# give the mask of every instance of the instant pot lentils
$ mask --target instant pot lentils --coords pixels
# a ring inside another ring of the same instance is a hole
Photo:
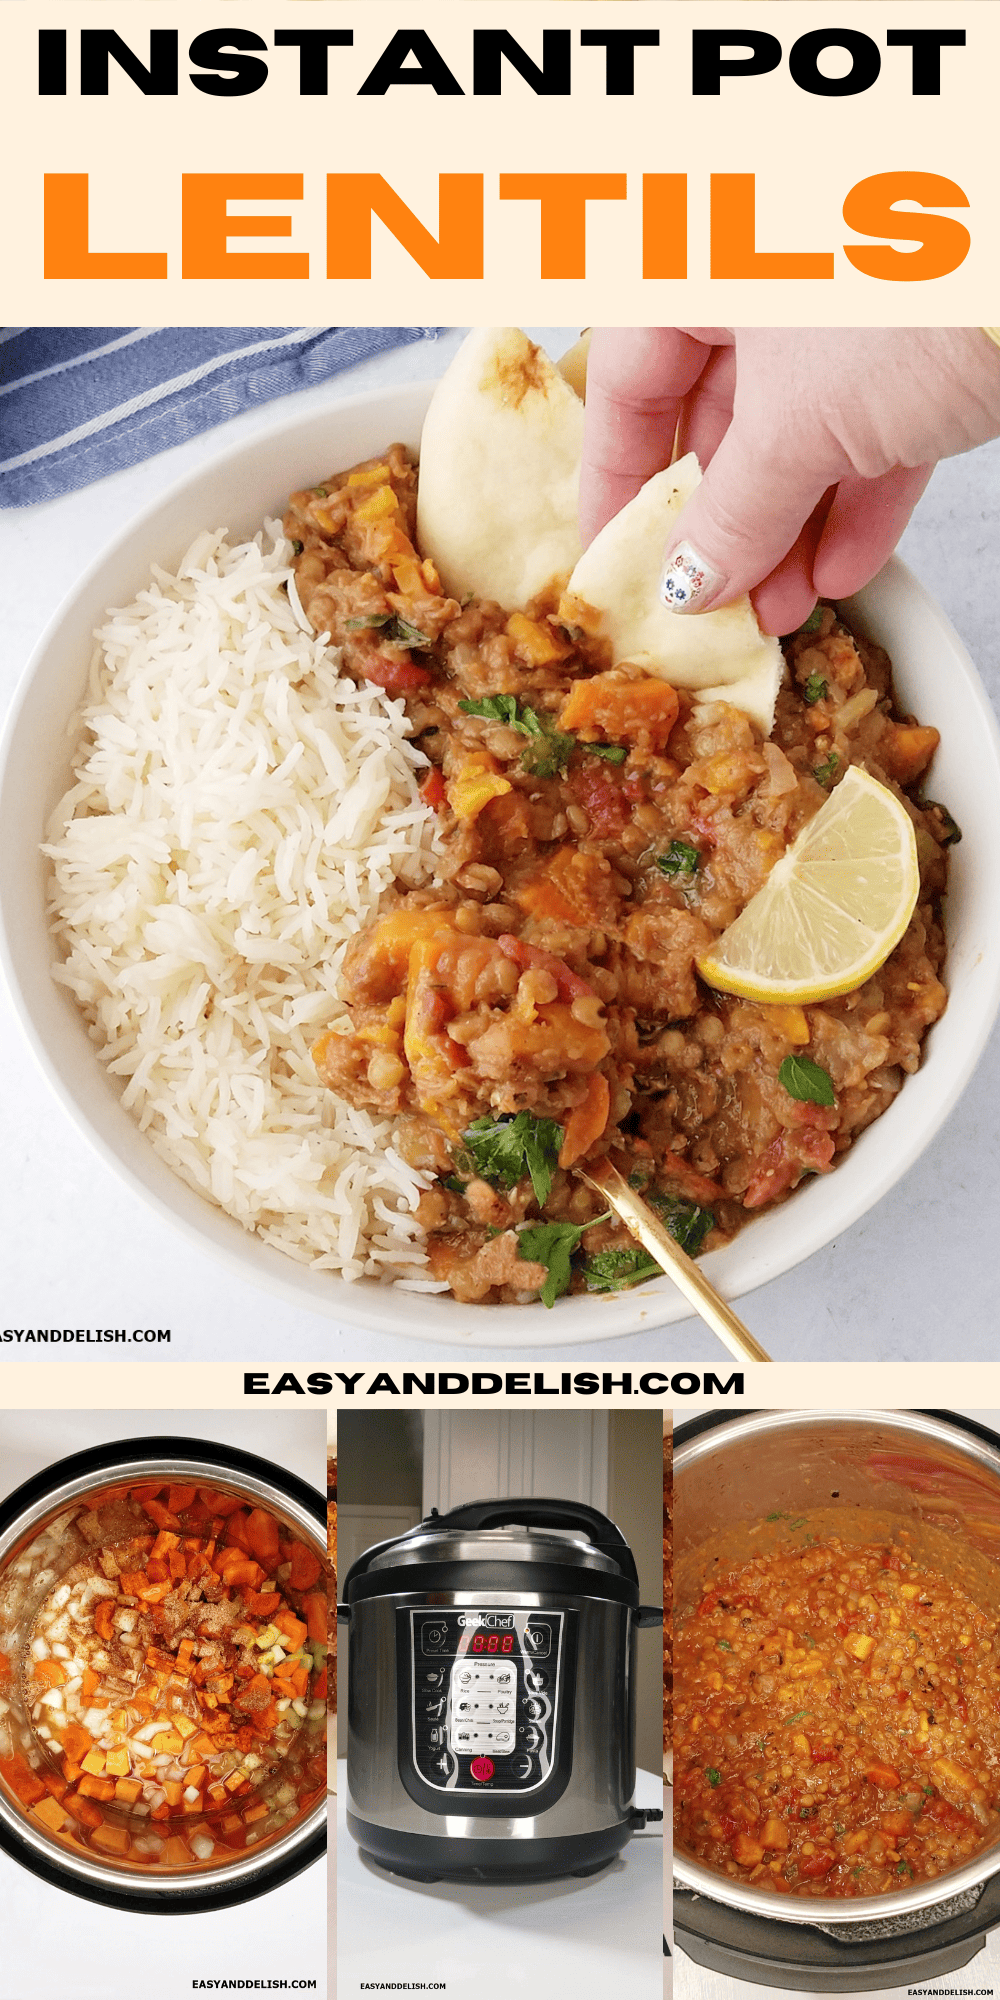
[[[0,1779],[23,1810],[57,1840],[114,1861],[170,1869],[221,1865],[300,1817],[325,1788],[326,1596],[319,1558],[267,1510],[213,1486],[157,1480],[106,1487],[86,1497],[71,1520],[63,1514],[11,1568],[0,1597]],[[38,1605],[29,1631],[14,1625],[14,1606],[28,1591]]]
[[[675,1836],[680,1848],[736,1881],[798,1897],[871,1897],[935,1878],[967,1861],[1000,1835],[1000,1653],[997,1618],[981,1610],[960,1586],[910,1555],[904,1530],[893,1544],[850,1546],[832,1537],[759,1557],[714,1583],[677,1635],[675,1663]]]

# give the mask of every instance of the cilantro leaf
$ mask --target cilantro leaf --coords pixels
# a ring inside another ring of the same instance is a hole
[[[706,1775],[710,1785],[713,1789],[718,1786],[721,1780],[721,1774],[718,1769],[711,1767],[706,1767]]]
[[[701,858],[700,849],[674,838],[665,854],[657,856],[656,865],[663,874],[672,878],[683,876],[693,876],[697,870]]]
[[[523,1110],[513,1118],[503,1117],[496,1119],[485,1116],[475,1121],[462,1135],[465,1148],[479,1177],[493,1184],[510,1188],[529,1175],[539,1207],[543,1207],[550,1191],[564,1135],[564,1128],[556,1121],[535,1117]]]
[[[388,612],[361,616],[346,621],[345,630],[352,631],[371,629],[380,629],[384,638],[389,642],[404,645],[412,649],[428,648],[433,645],[433,639],[399,616]]]
[[[795,637],[810,634],[818,630],[822,622],[823,606],[818,602],[809,615],[792,636]]]
[[[472,701],[462,700],[458,705],[461,712],[499,722],[534,741],[522,754],[522,767],[534,775],[545,778],[562,775],[577,744],[574,736],[558,730],[550,716],[520,704],[513,695],[501,694]]]
[[[626,1288],[662,1274],[662,1267],[640,1246],[605,1250],[589,1255],[583,1267],[582,1273],[588,1292],[608,1292]]]
[[[778,1080],[789,1095],[799,1101],[810,1102],[829,1107],[834,1106],[836,1100],[832,1079],[827,1071],[807,1057],[796,1054],[785,1057],[778,1071]]]
[[[398,615],[393,620],[392,638],[397,642],[415,649],[431,647],[434,643],[432,638]]]
[[[824,785],[831,783],[839,766],[839,758],[835,752],[831,752],[825,761],[813,770],[813,774],[817,781]]]
[[[669,1233],[682,1249],[692,1258],[698,1255],[710,1230],[714,1227],[715,1219],[712,1211],[699,1205],[668,1194],[658,1189],[649,1189],[646,1197],[665,1223]]]
[[[606,761],[616,765],[624,762],[629,754],[626,746],[611,744],[594,743],[584,743],[580,746],[585,754],[592,755],[602,758]]]
[[[574,736],[550,727],[540,731],[541,740],[537,744],[529,746],[522,754],[522,767],[529,773],[540,778],[554,778],[564,774],[578,741]]]
[[[607,1212],[579,1226],[566,1223],[541,1223],[522,1229],[518,1236],[518,1254],[524,1259],[542,1264],[547,1268],[548,1275],[540,1295],[542,1303],[549,1308],[554,1306],[556,1298],[568,1290],[572,1274],[571,1259],[585,1231],[600,1221],[607,1220],[611,1212]]]
[[[803,689],[803,698],[807,706],[812,706],[825,697],[828,687],[827,681],[817,673],[813,673],[808,676]]]

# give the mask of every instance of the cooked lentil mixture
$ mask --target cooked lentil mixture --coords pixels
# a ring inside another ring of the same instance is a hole
[[[941,1876],[1000,1836],[1000,1620],[980,1609],[960,1586],[910,1555],[901,1544],[850,1546],[835,1538],[757,1558],[713,1585],[677,1634],[675,1656],[675,1838],[685,1851],[740,1882],[794,1896],[865,1897]]]
[[[325,1788],[327,1601],[321,1561],[263,1508],[242,1504],[238,1496],[191,1484],[107,1489],[77,1517],[84,1551],[43,1597],[20,1661],[0,1654],[0,1681],[19,1677],[34,1737],[22,1748],[0,1758],[0,1778],[50,1833],[116,1859],[177,1868],[227,1860],[298,1816]]]
[[[785,645],[787,668],[771,740],[730,703],[703,704],[628,663],[612,667],[598,642],[560,624],[550,601],[510,613],[496,603],[450,599],[415,545],[417,468],[399,446],[292,498],[284,526],[295,547],[295,584],[306,617],[342,651],[344,670],[404,699],[414,735],[431,762],[422,795],[440,816],[440,882],[407,891],[348,948],[341,985],[351,1030],[331,1029],[313,1051],[321,1077],[342,1099],[395,1119],[399,1151],[435,1179],[420,1207],[432,1274],[463,1301],[507,1301],[622,1288],[654,1274],[658,1268],[570,1171],[577,1162],[608,1153],[692,1254],[730,1239],[750,1214],[785,1198],[805,1175],[828,1172],[919,1065],[923,1035],[945,1006],[940,900],[954,824],[943,809],[914,797],[939,735],[896,712],[886,653],[851,634],[825,605]],[[916,827],[922,891],[906,935],[878,974],[848,996],[813,1006],[762,1006],[713,992],[696,975],[695,960],[735,918],[852,761],[903,798]],[[829,1078],[833,1104],[791,1095],[778,1075],[789,1056],[806,1054]]]

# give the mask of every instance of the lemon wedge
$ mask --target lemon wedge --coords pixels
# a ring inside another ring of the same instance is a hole
[[[919,875],[914,827],[900,800],[863,770],[852,765],[825,803],[804,828],[740,915],[696,963],[703,980],[717,989],[761,1003],[806,1003],[832,998],[856,989],[878,970],[904,934],[918,897]]]

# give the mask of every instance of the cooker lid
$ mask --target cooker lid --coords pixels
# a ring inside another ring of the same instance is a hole
[[[363,1571],[371,1574],[434,1563],[512,1563],[602,1572],[638,1584],[633,1555],[622,1533],[606,1516],[580,1503],[544,1498],[515,1498],[465,1504],[441,1515],[435,1510],[414,1528],[365,1552],[345,1579],[344,1595],[349,1597],[351,1580]]]

